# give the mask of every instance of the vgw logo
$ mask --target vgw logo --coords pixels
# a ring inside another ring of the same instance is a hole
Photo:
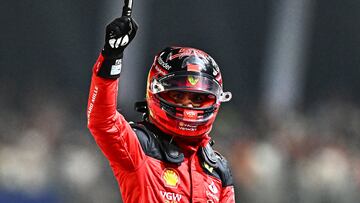
[[[182,195],[180,194],[169,192],[164,191],[160,191],[160,193],[165,200],[165,203],[176,203],[180,202],[180,201],[182,197]]]

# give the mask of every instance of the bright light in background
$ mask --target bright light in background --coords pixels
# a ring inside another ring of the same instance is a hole
[[[263,85],[263,101],[269,114],[279,118],[289,112],[293,111],[302,98],[304,82],[303,78],[307,63],[305,55],[308,42],[308,36],[311,31],[311,23],[313,12],[314,1],[310,0],[280,0],[273,10],[273,19],[271,23],[267,41],[267,47],[264,66],[265,70]]]

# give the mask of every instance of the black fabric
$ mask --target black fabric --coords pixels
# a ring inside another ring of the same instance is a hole
[[[139,123],[132,123],[130,124],[137,136],[141,146],[146,155],[159,160],[169,163],[180,165],[184,160],[184,155],[179,147],[174,143],[170,140],[171,137],[165,134],[152,124],[146,121]],[[231,172],[226,159],[219,153],[213,150],[210,143],[204,147],[201,147],[198,152],[198,156],[201,163],[200,163],[205,173],[221,180],[223,187],[233,185],[233,180]],[[211,170],[208,170],[210,166]],[[208,166],[204,165],[207,164]]]
[[[140,102],[136,102],[134,106],[134,107],[137,112],[143,113],[147,113],[148,111],[147,102],[145,101],[138,101]]]
[[[156,139],[152,134],[147,132],[146,130],[135,124],[131,124],[132,127],[137,136],[141,146],[146,155],[147,155],[154,158],[159,160],[163,160],[162,154],[159,149],[159,144],[156,140]]]
[[[176,164],[180,165],[184,160],[184,155],[181,151],[179,147],[178,147],[167,138],[168,136],[165,135],[152,127],[149,128],[150,123],[145,125],[140,123],[131,123],[131,127],[133,128],[146,155],[165,162]]]
[[[130,17],[122,16],[123,17],[117,18],[107,25],[106,30],[104,47],[102,51],[102,56],[105,58],[97,74],[99,76],[103,78],[116,79],[120,77],[122,59],[123,57],[123,53],[125,49],[135,37],[138,27],[137,23]],[[129,40],[126,44],[120,45],[119,44],[117,48],[113,47],[109,44],[109,40],[116,40],[121,38],[121,43],[124,39],[126,34]],[[111,72],[112,68],[120,70],[116,71],[117,75]]]
[[[226,159],[219,153],[213,150],[213,149],[210,144],[209,144],[204,147],[203,147],[199,150],[198,155],[200,159],[201,165],[203,169],[206,173],[219,179],[222,181],[222,186],[224,187],[228,186],[233,185],[233,180],[231,172]]]
[[[201,152],[200,154],[203,159],[212,167],[217,167],[217,157],[214,152],[211,146],[209,145],[211,144],[207,144],[206,146],[201,148]]]
[[[121,55],[120,55],[115,58],[104,58],[104,60],[97,74],[99,77],[111,79],[116,79],[120,77],[120,73],[118,74],[111,74],[111,70],[113,65],[117,65],[121,66],[123,56],[121,52]],[[116,64],[119,63],[121,64]]]
[[[105,42],[104,47],[102,53],[105,58],[109,57],[110,58],[121,58],[124,50],[130,43],[134,38],[136,34],[138,27],[137,22],[136,24],[135,20],[130,17],[124,16],[121,17],[116,19],[106,26]],[[124,46],[120,46],[117,48],[113,48],[109,45],[109,41],[110,39],[119,38],[124,36],[127,34],[129,37],[129,42]]]
[[[227,161],[220,153],[216,152],[215,152],[218,159],[217,163],[217,166],[219,167],[215,168],[215,172],[219,175],[222,182],[222,186],[224,187],[233,185],[233,179],[230,168]]]

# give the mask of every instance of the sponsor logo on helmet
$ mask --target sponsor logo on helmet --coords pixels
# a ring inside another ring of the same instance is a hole
[[[213,69],[212,68],[212,72],[213,76],[217,76],[220,72],[220,71],[219,67],[215,61],[212,57],[208,56],[206,59],[208,64],[210,64]]]
[[[202,56],[206,57],[209,55],[203,51],[197,49],[189,48],[181,48],[178,53],[173,55],[170,57],[168,58],[171,60],[175,58],[181,58],[185,56]]]
[[[203,65],[199,64],[192,64],[190,63],[186,65],[187,71],[197,72],[201,72],[201,71],[203,67]]]
[[[218,73],[214,68],[213,73],[213,74],[215,77]]]
[[[190,84],[194,86],[198,83],[199,80],[200,79],[193,76],[188,76],[188,80]]]
[[[179,122],[179,125],[178,126],[180,130],[191,131],[195,131],[197,130],[197,126],[195,125],[191,125],[183,122]]]
[[[162,60],[161,56],[159,56],[157,62],[158,60],[158,62],[164,69],[169,70],[172,68],[170,65]]]
[[[184,111],[185,117],[188,118],[195,118],[197,115],[197,113],[193,111]]]
[[[165,203],[176,203],[180,202],[180,201],[182,197],[182,195],[180,194],[174,193],[172,192],[160,191],[161,196],[162,196],[165,201]]]
[[[162,75],[166,75],[166,72],[160,68],[159,67],[158,65],[155,65],[155,68],[158,73]]]
[[[162,174],[162,178],[164,182],[165,186],[174,188],[178,188],[177,187],[180,181],[178,172],[174,169],[170,168],[166,168],[163,172]]]

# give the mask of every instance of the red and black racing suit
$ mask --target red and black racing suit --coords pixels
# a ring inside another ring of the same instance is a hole
[[[87,109],[88,117],[88,126],[97,143],[109,161],[111,167],[120,187],[122,198],[125,203],[156,203],[160,202],[169,203],[235,203],[234,192],[230,171],[226,161],[222,156],[212,150],[207,138],[199,147],[186,149],[177,146],[167,139],[171,136],[165,135],[154,126],[148,122],[144,122],[136,124],[129,124],[120,113],[116,110],[117,104],[118,80],[110,79],[105,79],[97,76],[96,74],[104,59],[101,54],[94,66]]]

